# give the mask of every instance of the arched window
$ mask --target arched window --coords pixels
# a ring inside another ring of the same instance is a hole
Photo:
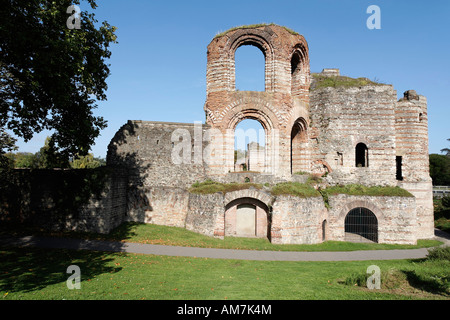
[[[355,242],[366,242],[370,241],[374,242],[378,242],[378,222],[376,217],[373,212],[366,208],[359,207],[353,209],[349,211],[345,219],[345,240]]]
[[[235,133],[235,149],[234,153],[235,169],[236,172],[243,171],[251,171],[264,172],[265,164],[265,131],[262,125],[257,120],[249,119],[245,119],[236,126]]]
[[[296,95],[299,91],[299,87],[302,83],[301,75],[302,75],[301,65],[302,59],[300,54],[297,50],[292,56],[291,61],[291,93],[292,95]]]
[[[368,167],[369,165],[368,153],[368,149],[366,145],[363,143],[359,143],[356,145],[355,152],[355,162],[356,167]]]
[[[239,91],[265,91],[265,57],[261,49],[251,44],[247,44],[238,48],[235,53],[235,88]]]
[[[307,142],[307,122],[302,118],[298,118],[294,124],[291,131],[291,173],[293,174],[300,171],[304,170],[301,164],[302,158],[302,153],[304,148],[302,148],[302,144]]]

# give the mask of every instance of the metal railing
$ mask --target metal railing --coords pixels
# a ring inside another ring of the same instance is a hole
[[[433,186],[433,197],[440,198],[444,197],[445,196],[450,196],[450,186]]]

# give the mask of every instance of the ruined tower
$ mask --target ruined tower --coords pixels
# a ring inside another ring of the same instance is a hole
[[[239,122],[245,119],[253,119],[259,121],[265,132],[265,164],[263,173],[284,177],[290,176],[293,170],[304,170],[308,169],[304,158],[308,156],[308,149],[306,136],[309,119],[308,113],[310,73],[308,47],[304,37],[286,28],[275,25],[264,25],[260,26],[236,28],[215,37],[208,46],[207,55],[207,99],[204,107],[206,114],[206,123],[214,129],[221,133],[223,137],[223,154],[225,162],[210,166],[210,174],[220,176],[234,171],[234,131]],[[265,91],[261,92],[251,91],[237,91],[235,85],[235,53],[238,48],[247,45],[251,45],[261,50],[265,58]],[[291,142],[294,148],[291,154]]]

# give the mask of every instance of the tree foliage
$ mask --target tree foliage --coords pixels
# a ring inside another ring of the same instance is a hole
[[[75,169],[86,169],[95,168],[106,165],[106,159],[95,157],[91,152],[85,156],[81,156],[79,155],[71,159],[56,151],[52,146],[52,141],[51,137],[47,137],[44,146],[36,153],[23,152],[13,153],[11,152],[4,155],[8,159],[10,168],[35,169],[46,169],[61,168],[66,169],[70,168]]]
[[[433,181],[433,185],[440,186],[446,186],[450,185],[450,157],[442,155],[434,154],[429,155],[430,161],[430,175]]]
[[[88,155],[84,156],[80,156],[71,161],[70,166],[74,169],[87,169],[96,168],[101,166],[105,164],[104,160],[99,158],[95,158],[93,154],[89,153]]]
[[[0,169],[3,168],[7,168],[11,166],[11,159],[6,156],[6,153],[13,151],[18,149],[15,145],[16,139],[10,136],[4,129],[0,127]]]
[[[116,42],[115,28],[106,22],[98,25],[93,13],[82,11],[80,15],[80,29],[69,29],[67,23],[71,15],[67,10],[70,5],[81,5],[79,0],[62,0],[58,1],[38,0],[0,0],[0,128],[7,128],[26,141],[30,140],[34,134],[46,129],[54,131],[49,147],[66,157],[78,154],[86,155],[101,129],[106,128],[106,121],[100,116],[93,115],[97,100],[106,100],[106,80],[110,73],[109,66],[105,61],[110,57],[109,45]],[[95,0],[87,0],[87,4],[92,10],[97,7]],[[1,141],[0,150],[4,153],[8,146]]]

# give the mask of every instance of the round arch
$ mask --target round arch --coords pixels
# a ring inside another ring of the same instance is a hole
[[[267,102],[261,99],[250,97],[245,97],[234,102],[227,107],[220,120],[225,136],[225,169],[228,173],[235,171],[234,158],[235,128],[240,122],[247,119],[259,121],[265,133],[264,160],[264,165],[260,166],[260,172],[271,173],[275,170],[274,163],[276,162],[277,150],[277,139],[279,139],[279,128],[283,123],[280,115],[271,110],[272,106]]]
[[[294,48],[293,52],[291,53],[291,57],[290,61],[291,65],[291,93],[294,97],[302,94],[302,90],[309,86],[309,62],[308,51],[303,44],[299,43]]]
[[[291,174],[301,171],[306,171],[309,169],[305,163],[304,165],[304,157],[302,156],[304,145],[307,141],[307,129],[308,125],[306,120],[302,116],[293,123],[290,135],[290,156]]]
[[[228,202],[225,206],[225,215],[224,219],[225,225],[225,236],[253,237],[266,238],[270,236],[270,220],[269,207],[263,202],[258,199],[251,197],[240,197]]]
[[[349,202],[343,206],[343,207],[340,211],[337,221],[339,224],[343,225],[345,217],[349,211],[357,207],[364,207],[368,209],[372,212],[373,212],[379,222],[384,220],[384,214],[379,208],[369,201],[363,200],[355,200]]]
[[[346,241],[357,242],[378,242],[378,220],[375,215],[372,211],[364,207],[356,207],[349,211],[346,215],[344,223],[345,239]]]
[[[274,50],[271,41],[271,36],[266,30],[252,29],[242,29],[233,32],[224,49],[228,56],[228,61],[231,61],[230,70],[230,83],[232,91],[236,90],[235,59],[236,50],[242,46],[250,45],[256,47],[263,53],[265,61],[265,91],[273,91],[274,77]]]
[[[376,226],[377,230],[376,241],[374,242],[379,242],[379,233],[380,225],[382,225],[385,218],[383,212],[375,205],[369,201],[365,200],[355,200],[348,203],[342,208],[340,212],[337,220],[337,224],[342,227],[343,234],[342,235],[342,239],[346,239],[345,231],[346,233],[346,219],[349,213],[353,210],[358,208],[362,208],[366,210],[366,213],[361,215],[369,217],[371,213],[376,220]],[[365,236],[359,235],[363,237]]]

